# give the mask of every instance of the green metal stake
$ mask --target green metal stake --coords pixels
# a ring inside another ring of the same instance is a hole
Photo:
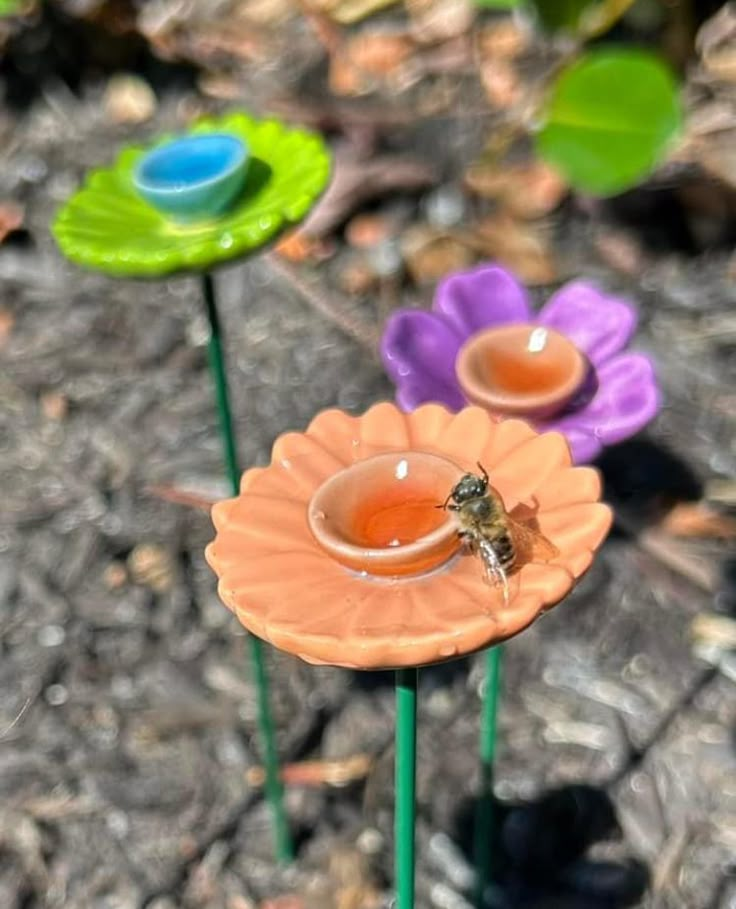
[[[395,869],[397,898],[396,909],[414,909],[415,893],[415,791],[416,769],[416,703],[418,672],[417,668],[397,669],[395,678],[396,692],[396,747],[395,770]]]
[[[269,704],[269,687],[261,639],[249,634],[249,643],[256,684],[258,721],[265,772],[265,793],[271,809],[274,849],[278,863],[285,864],[293,860],[293,848],[283,801],[283,790],[280,775],[274,725]],[[229,399],[220,325],[213,278],[211,274],[203,273],[202,286],[210,328],[208,351],[209,364],[215,387],[225,466],[233,495],[238,495],[240,476],[235,437]]]
[[[476,883],[475,904],[478,909],[482,909],[485,891],[491,879],[493,867],[492,841],[494,829],[494,804],[493,795],[494,763],[497,740],[497,720],[502,654],[502,646],[498,645],[486,651],[485,689],[482,704],[480,739],[481,781],[476,807],[474,829],[474,858],[476,870]]]

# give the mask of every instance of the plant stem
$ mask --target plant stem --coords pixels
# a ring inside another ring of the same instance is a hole
[[[418,671],[415,667],[396,670],[396,747],[395,770],[395,843],[396,909],[414,909],[415,869],[415,791],[416,769],[416,702]]]
[[[493,868],[494,801],[493,796],[494,763],[497,740],[497,717],[502,656],[502,645],[497,645],[486,652],[485,688],[482,705],[480,736],[480,747],[481,781],[476,806],[474,830],[474,858],[476,870],[476,907],[482,909],[485,891],[491,879]]]
[[[293,859],[293,849],[283,802],[283,789],[281,781],[275,738],[275,729],[269,703],[269,688],[262,643],[259,638],[249,635],[249,642],[257,694],[258,723],[265,771],[265,790],[272,814],[272,829],[275,855],[278,862],[284,864]],[[205,272],[202,277],[202,288],[210,329],[208,352],[209,364],[215,388],[224,462],[232,493],[238,495],[240,473],[228,389],[221,335],[221,327],[217,308],[214,281],[211,274]]]

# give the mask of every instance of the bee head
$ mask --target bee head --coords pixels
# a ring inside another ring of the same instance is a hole
[[[457,504],[461,504],[470,500],[487,495],[488,481],[486,477],[482,477],[472,474],[466,474],[461,479],[454,487],[451,494],[451,499]]]

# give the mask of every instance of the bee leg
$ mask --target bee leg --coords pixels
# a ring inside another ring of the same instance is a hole
[[[462,530],[458,530],[458,537],[463,545],[471,555],[475,555],[477,553],[478,549],[474,536],[466,531]]]
[[[509,586],[506,572],[499,566],[494,566],[492,572],[494,579],[501,584],[503,590],[504,606],[508,606],[509,602]]]
[[[501,570],[503,590],[504,601],[504,605],[506,608],[509,604],[509,586],[507,577],[505,571]]]

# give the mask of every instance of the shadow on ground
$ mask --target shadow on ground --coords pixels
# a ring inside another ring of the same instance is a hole
[[[495,836],[491,849],[493,886],[487,891],[485,906],[534,907],[538,909],[593,909],[597,907],[627,907],[636,905],[647,889],[650,877],[648,868],[638,860],[627,856],[616,860],[594,858],[588,854],[594,845],[619,840],[620,830],[612,800],[603,789],[583,784],[573,784],[551,790],[528,802],[510,805],[492,802]],[[473,861],[473,833],[478,802],[473,799],[464,801],[458,810],[455,823],[457,841],[469,859]]]

